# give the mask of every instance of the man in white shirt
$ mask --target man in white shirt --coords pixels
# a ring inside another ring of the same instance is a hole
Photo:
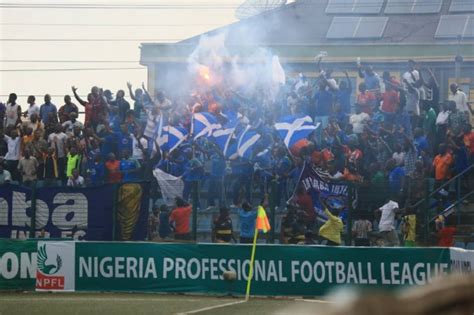
[[[4,134],[4,139],[7,143],[7,148],[8,150],[4,158],[7,164],[7,167],[13,177],[13,180],[18,181],[20,180],[19,173],[17,169],[20,157],[20,147],[21,139],[18,135],[18,131],[15,129],[11,131],[10,136]]]
[[[134,134],[130,134],[130,136],[132,140],[132,158],[138,160],[139,160],[140,163],[144,160],[146,151],[148,148],[148,142],[146,138],[144,138],[141,132],[137,126],[135,133]]]
[[[27,100],[27,102],[29,105],[29,107],[27,109],[23,114],[24,115],[26,115],[27,119],[30,120],[32,115],[35,114],[39,116],[40,110],[40,106],[36,104],[35,103],[35,96],[31,95],[30,95]]]
[[[452,83],[450,86],[450,90],[452,94],[449,95],[449,99],[450,101],[454,101],[456,103],[456,107],[459,112],[463,112],[469,114],[469,109],[467,103],[467,97],[465,93],[460,89],[456,83]]]
[[[398,203],[390,199],[387,203],[380,208],[375,211],[381,211],[381,215],[379,223],[379,229],[380,235],[384,242],[384,246],[392,247],[400,245],[399,239],[397,233],[395,229],[395,218],[396,214],[400,212]]]
[[[355,134],[359,134],[363,133],[365,128],[370,120],[370,116],[366,113],[361,111],[360,105],[356,104],[355,107],[355,114],[351,115],[350,118],[350,123],[353,127],[353,131]]]
[[[69,178],[67,184],[68,187],[83,187],[85,186],[83,177],[79,175],[79,171],[78,169],[74,169],[72,172],[72,176],[70,177]]]
[[[65,132],[72,135],[75,127],[79,127],[81,130],[84,129],[84,125],[79,121],[77,119],[77,113],[75,112],[71,112],[69,115],[70,120],[65,121],[62,125],[62,126],[65,130]]]

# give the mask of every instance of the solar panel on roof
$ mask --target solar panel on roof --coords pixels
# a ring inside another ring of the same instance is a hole
[[[327,39],[344,39],[353,38],[354,32],[360,20],[360,17],[334,17],[328,30],[327,35]]]
[[[468,19],[468,20],[463,36],[465,38],[474,38],[474,15],[470,15]]]
[[[387,5],[385,9],[385,13],[388,14],[410,14],[413,7],[414,3],[415,0],[388,0]]]
[[[329,0],[327,7],[325,12],[331,14],[376,14],[380,13],[384,0]]]
[[[440,0],[415,0],[415,2],[412,9],[412,13],[439,13],[441,10],[442,2],[444,1]]]
[[[344,13],[352,13],[353,11],[354,4],[355,0],[330,0],[326,8],[326,13],[333,13],[337,14]]]
[[[439,13],[441,9],[442,4],[442,0],[388,0],[387,5],[385,9],[385,14],[418,14]]]
[[[470,0],[452,0],[451,5],[449,9],[449,12],[474,12],[474,1]]]
[[[438,27],[435,34],[435,38],[457,38],[458,36],[465,37],[473,37],[473,23],[474,15],[442,15],[439,22]]]
[[[354,38],[362,39],[365,38],[381,38],[385,29],[386,25],[388,21],[388,17],[362,17],[360,22],[354,34]]]
[[[354,39],[377,38],[381,38],[385,29],[385,27],[388,21],[388,17],[334,17],[329,28],[327,35],[327,39]]]
[[[353,12],[357,14],[367,13],[368,14],[376,14],[380,13],[383,4],[383,0],[355,0]]]

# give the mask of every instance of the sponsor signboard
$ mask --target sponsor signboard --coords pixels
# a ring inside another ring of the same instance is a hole
[[[55,291],[115,291],[228,293],[243,294],[249,270],[251,246],[245,245],[197,244],[172,244],[117,242],[81,242],[25,241],[0,240],[0,289]],[[293,296],[322,295],[335,288],[349,286],[392,289],[404,286],[424,285],[436,277],[451,272],[473,273],[474,251],[444,248],[373,248],[259,245],[257,250],[251,294]],[[223,278],[224,271],[234,271],[237,280],[229,282]]]

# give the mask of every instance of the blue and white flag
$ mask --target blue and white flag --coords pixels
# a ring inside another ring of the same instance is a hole
[[[261,137],[261,135],[256,132],[252,130],[250,130],[251,126],[250,125],[246,127],[246,129],[240,134],[237,146],[237,150],[238,156],[248,159],[252,158],[252,154],[254,146]]]
[[[202,112],[200,113],[195,113],[192,118],[191,130],[191,134],[194,140],[195,140],[202,136],[211,137],[214,131],[215,130],[221,128],[221,125],[218,123],[217,118],[210,113],[206,112]]]
[[[235,136],[235,132],[238,122],[239,121],[231,121],[223,126],[222,128],[213,131],[213,139],[214,141],[221,150],[223,152],[224,156],[226,156],[229,145],[231,141]]]
[[[298,142],[299,140],[307,138],[313,131],[319,127],[319,123],[315,126],[311,117],[307,116],[300,117],[293,115],[282,117],[279,122],[275,123],[275,128],[278,132],[279,135],[284,142],[287,148],[291,148],[294,144]]]
[[[161,149],[164,151],[172,152],[174,150],[184,141],[186,140],[188,133],[186,129],[179,127],[171,126],[167,126],[163,128],[162,138],[166,141],[161,145]]]

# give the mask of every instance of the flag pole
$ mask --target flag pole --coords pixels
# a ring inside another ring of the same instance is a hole
[[[256,248],[258,233],[258,228],[256,225],[255,229],[253,241],[251,256],[250,264],[249,269],[249,273],[247,283],[246,292],[245,301],[248,301],[250,296],[251,281],[253,276],[253,269],[255,257]]]

